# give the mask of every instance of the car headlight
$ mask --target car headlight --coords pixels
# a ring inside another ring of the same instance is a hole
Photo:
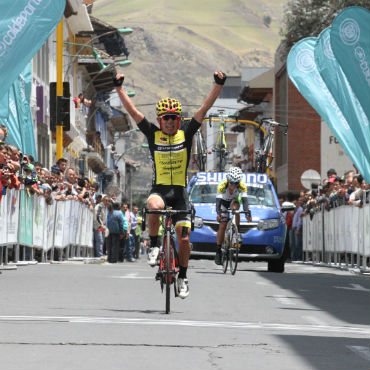
[[[260,220],[257,226],[258,230],[263,231],[264,231],[277,228],[280,226],[280,220],[278,219],[263,219],[265,220]]]
[[[203,219],[200,217],[195,216],[194,221],[194,227],[198,228],[202,228],[203,226]]]

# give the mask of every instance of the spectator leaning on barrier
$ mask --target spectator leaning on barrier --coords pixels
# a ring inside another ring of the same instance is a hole
[[[106,240],[106,244],[108,259],[108,263],[117,263],[119,258],[120,240],[123,240],[125,237],[125,232],[123,226],[124,221],[123,220],[122,214],[120,210],[120,206],[119,202],[113,202],[108,206],[107,225],[109,230],[109,234]]]
[[[363,191],[364,180],[362,176],[360,175],[355,175],[354,177],[353,175],[352,188],[353,190],[349,197],[349,199],[348,204],[353,205],[358,207],[362,207],[363,205],[363,201],[364,189]]]

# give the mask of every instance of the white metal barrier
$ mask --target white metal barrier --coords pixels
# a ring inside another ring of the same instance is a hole
[[[370,204],[365,204],[362,208],[354,206],[341,206],[336,208],[332,208],[329,212],[325,210],[315,213],[312,219],[308,216],[303,217],[303,249],[305,261],[311,261],[315,263],[324,263],[341,267],[357,268],[364,271],[369,269],[368,260],[370,256]]]
[[[42,260],[54,259],[55,251],[58,251],[58,259],[67,258],[75,258],[91,256],[93,249],[93,212],[89,210],[87,206],[79,202],[72,200],[54,202],[50,206],[46,204],[44,197],[35,195],[30,196],[25,190],[8,189],[0,204],[0,264],[8,262],[8,251],[12,249],[14,262],[26,259],[26,247],[30,247],[32,260],[36,249],[42,250]],[[21,257],[19,251],[23,252]]]

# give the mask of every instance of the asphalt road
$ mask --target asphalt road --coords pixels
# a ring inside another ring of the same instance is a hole
[[[369,277],[329,268],[298,264],[287,264],[285,274],[267,273],[265,263],[242,263],[235,276],[225,274],[210,260],[191,260],[189,272],[191,294],[186,300],[172,299],[172,311],[168,316],[164,312],[165,297],[154,278],[155,271],[142,261],[112,265],[106,264],[84,264],[80,262],[23,266],[14,271],[4,271],[0,277],[1,301],[0,324],[0,369],[8,370],[37,369],[100,369],[139,369],[162,370],[195,369],[312,370],[366,370],[370,369],[369,328],[369,302],[370,282]]]

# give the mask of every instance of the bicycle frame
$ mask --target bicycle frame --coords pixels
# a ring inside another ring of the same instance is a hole
[[[228,157],[229,151],[225,135],[225,123],[230,116],[226,115],[223,110],[219,110],[219,114],[213,114],[208,117],[210,127],[212,126],[212,122],[220,122],[220,128],[217,135],[217,139],[215,147],[212,151],[218,154],[219,158],[219,171],[221,172],[225,170],[226,160],[227,155]],[[211,119],[216,118],[215,121]]]
[[[199,128],[196,133],[195,136],[195,145],[193,151],[194,162],[195,162],[200,172],[201,171],[205,171],[206,167],[207,153],[205,145],[203,136],[201,132],[201,128]]]
[[[272,119],[262,119],[261,124],[266,123],[268,127],[268,132],[266,137],[265,137],[262,150],[256,152],[256,172],[261,173],[268,173],[272,169],[273,155],[273,148],[274,140],[275,128],[279,126],[285,129],[284,134],[288,133],[287,132],[287,125],[273,121]]]
[[[226,227],[225,234],[224,243],[222,244],[227,247],[223,247],[222,260],[223,267],[223,271],[225,274],[229,263],[230,266],[230,271],[233,276],[237,270],[238,260],[238,256],[241,245],[240,239],[241,239],[236,222],[236,215],[242,213],[249,214],[249,211],[232,210],[228,210],[229,213],[232,213],[232,216],[228,222]]]
[[[145,220],[146,214],[157,214],[163,216],[164,236],[162,246],[160,253],[160,262],[156,276],[156,280],[160,281],[162,293],[165,286],[166,296],[166,302],[165,306],[166,314],[170,313],[170,287],[172,283],[174,286],[175,298],[177,295],[176,282],[178,270],[178,256],[175,244],[175,229],[172,221],[172,217],[177,214],[191,214],[191,228],[193,231],[194,225],[194,220],[195,212],[193,207],[189,210],[173,210],[169,208],[162,210],[147,210],[144,208],[142,213],[143,217],[142,228],[144,232],[146,224]]]

